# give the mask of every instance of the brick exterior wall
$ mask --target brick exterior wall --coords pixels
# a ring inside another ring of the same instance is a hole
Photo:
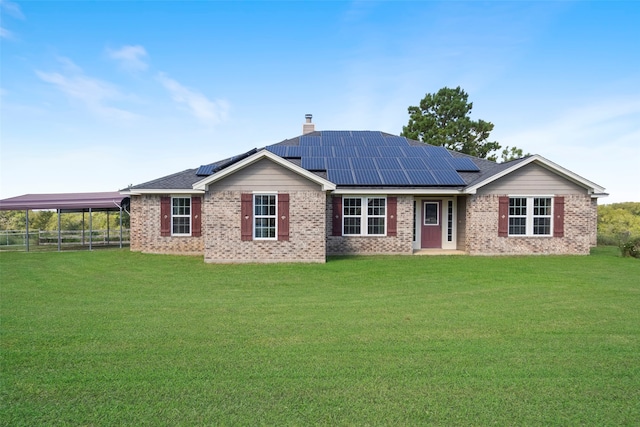
[[[204,241],[203,237],[190,237],[186,236],[174,237],[162,237],[160,234],[161,226],[160,201],[161,195],[143,195],[139,196],[131,196],[130,229],[130,250],[139,252],[150,253],[175,254],[188,255],[202,255],[204,248]]]
[[[580,195],[564,195],[565,208],[564,225],[564,237],[498,237],[498,217],[499,195],[479,195],[467,197],[465,250],[471,255],[564,254],[581,254],[588,255],[592,246],[596,244],[597,222],[597,201],[586,194]]]
[[[397,196],[397,236],[392,237],[382,236],[332,236],[332,222],[333,214],[332,197],[327,195],[326,204],[326,226],[327,254],[332,255],[361,255],[384,254],[412,254],[413,228],[413,196]]]
[[[241,195],[244,191],[213,191],[206,194],[203,201],[203,209],[204,260],[209,263],[252,263],[289,262],[315,262],[324,263],[326,259],[325,235],[326,219],[324,207],[326,195],[324,191],[288,191],[290,200],[289,207],[289,241],[241,241]]]

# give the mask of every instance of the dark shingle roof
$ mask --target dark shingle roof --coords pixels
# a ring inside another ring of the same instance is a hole
[[[269,151],[340,186],[390,187],[464,187],[478,183],[524,159],[501,163],[493,162],[391,134],[373,131],[316,131],[264,147]],[[195,183],[255,153],[255,149],[246,153],[133,186],[131,190],[141,189],[154,190],[191,189]]]

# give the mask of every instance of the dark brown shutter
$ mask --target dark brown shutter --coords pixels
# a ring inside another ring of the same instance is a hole
[[[332,231],[333,236],[342,236],[342,197],[333,197],[332,203],[333,205]]]
[[[161,199],[161,236],[171,236],[171,198],[167,196],[163,196]]]
[[[564,197],[560,196],[554,198],[554,222],[553,220],[554,237],[564,237]]]
[[[499,237],[508,237],[508,227],[509,221],[508,223],[509,205],[509,197],[505,196],[501,196],[499,199],[499,212],[498,233]]]
[[[201,236],[201,197],[192,197],[191,200],[192,230],[191,234],[195,237]]]
[[[241,240],[246,241],[251,241],[253,236],[253,194],[241,194]]]
[[[397,236],[397,197],[387,197],[387,236]]]
[[[289,194],[278,194],[278,240],[283,241],[289,241]]]

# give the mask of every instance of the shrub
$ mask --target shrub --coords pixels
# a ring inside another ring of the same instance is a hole
[[[619,246],[621,251],[621,255],[624,257],[630,256],[636,258],[640,258],[640,237],[636,237],[632,238],[628,238],[620,241]]]

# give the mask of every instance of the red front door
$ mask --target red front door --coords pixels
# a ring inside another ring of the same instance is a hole
[[[421,248],[442,248],[442,237],[441,214],[442,200],[423,200],[421,224]]]

